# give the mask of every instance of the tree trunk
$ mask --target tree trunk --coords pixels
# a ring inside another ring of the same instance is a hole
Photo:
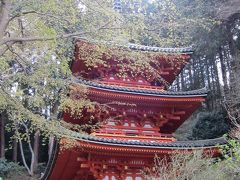
[[[11,2],[10,0],[3,0],[1,1],[2,3],[0,7],[0,43],[2,43],[3,38],[5,34],[6,29],[8,25],[10,16]]]
[[[224,54],[224,59],[226,63],[227,69],[228,74],[229,72],[229,76],[231,76],[232,72],[231,65],[231,57],[229,56],[231,56],[229,52],[229,48],[228,46],[226,50],[226,47],[225,47],[223,52]],[[227,81],[228,83],[228,89],[229,87],[229,80]]]
[[[13,144],[13,151],[12,160],[15,162],[17,162],[17,157],[18,147],[18,143],[16,139],[14,139]]]
[[[221,95],[221,88],[220,83],[219,74],[216,62],[216,60],[213,62],[214,64],[213,63],[214,73],[216,77],[217,90],[220,95]]]
[[[211,84],[210,78],[211,76],[209,69],[210,71],[210,65],[209,61],[210,63],[209,57],[206,57],[205,63],[206,61],[205,66],[206,64],[206,73],[208,88],[211,90],[212,89]]]
[[[50,160],[53,152],[54,143],[54,139],[55,140],[53,135],[50,135],[49,139],[48,148],[48,160]],[[58,108],[60,103],[58,102],[60,101],[56,101],[53,105],[50,112],[51,112],[51,115],[57,117],[58,115]]]
[[[217,74],[214,74],[214,63],[212,61],[214,60],[212,59],[209,60],[210,75],[210,82],[212,85],[212,89],[214,94],[218,93],[217,92],[216,82],[215,75]]]
[[[196,89],[196,85],[199,81],[199,77],[198,79],[199,75],[199,71],[196,70],[197,66],[196,68],[196,64],[197,62],[195,58],[193,58],[192,63],[193,76],[193,80],[192,89]]]
[[[201,61],[199,58],[199,62],[200,74],[201,72],[200,76],[201,82],[198,83],[197,88],[205,87],[206,86],[205,79],[205,75],[204,77],[205,72],[204,71],[204,67],[201,63]]]
[[[231,53],[232,59],[231,67],[232,69],[231,86],[234,93],[239,97],[240,95],[239,96],[238,92],[240,88],[240,55],[239,50],[238,50],[234,40],[233,39],[233,35],[231,31],[231,27],[230,25],[228,26],[229,32],[229,48]]]
[[[39,147],[39,142],[40,136],[40,132],[41,131],[37,130],[34,135],[34,143],[33,147],[34,157],[34,162],[33,167],[34,171],[37,169],[38,163]]]
[[[184,91],[185,90],[185,86],[184,75],[184,71],[183,69],[180,75],[181,79],[181,90]]]
[[[48,159],[52,159],[51,158],[53,151],[54,140],[54,136],[51,135],[49,138],[48,149]]]
[[[223,82],[223,91],[224,89],[223,94],[225,98],[226,96],[226,95],[228,92],[228,83],[227,79],[226,66],[224,62],[224,60],[222,52],[222,48],[220,46],[219,51],[219,58],[221,67],[221,71]]]
[[[189,70],[188,74],[189,72],[189,87],[192,91],[191,87],[192,89],[193,81],[192,70],[191,66],[192,68],[191,63],[188,67],[188,72]]]
[[[211,104],[212,110],[214,109],[217,109],[218,108],[218,104],[217,102],[220,97],[221,97],[220,90],[218,82],[219,82],[218,76],[218,72],[216,71],[215,70],[215,60],[213,56],[212,59],[210,61],[210,69],[211,75],[212,91],[213,91],[212,94],[213,94],[211,102],[212,102],[212,106]]]
[[[0,136],[1,134],[0,141],[0,145],[1,147],[0,152],[0,156],[1,158],[5,158],[5,127],[4,129],[5,125],[4,118],[3,114],[0,114],[0,124],[1,122],[0,127],[0,132],[1,130],[0,134],[1,132]]]
[[[24,153],[23,147],[22,140],[20,136],[20,134],[18,130],[18,127],[16,126],[15,125],[16,129],[16,135],[19,141],[19,143],[20,151],[23,162],[23,164],[27,170],[30,176],[33,176],[34,174],[34,164],[35,156],[31,143],[30,135],[29,130],[26,124],[22,123],[22,125],[25,129],[26,136],[27,140],[28,147],[30,151],[31,155],[31,159],[30,166],[28,166]]]
[[[25,157],[24,153],[23,146],[21,139],[19,139],[19,145],[22,159],[24,166],[27,170],[30,176],[33,176],[33,170],[32,172],[31,168],[28,167]]]

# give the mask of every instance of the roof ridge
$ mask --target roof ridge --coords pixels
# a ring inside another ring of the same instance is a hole
[[[190,47],[164,47],[152,46],[137,44],[133,43],[129,43],[128,46],[131,49],[136,50],[134,49],[139,50],[145,50],[150,51],[161,52],[165,51],[163,52],[177,52],[175,51],[184,52],[193,53],[193,49],[190,45]]]
[[[91,40],[87,38],[81,37],[75,37],[75,42],[80,41],[85,41],[93,43],[97,43],[109,45],[114,45],[118,47],[127,48],[133,50],[147,51],[156,52],[167,53],[171,54],[176,53],[189,54],[193,54],[194,50],[193,51],[193,47],[168,47],[170,48],[165,47],[149,46],[138,44],[128,42],[125,44],[120,44],[116,42],[112,41],[103,41]]]

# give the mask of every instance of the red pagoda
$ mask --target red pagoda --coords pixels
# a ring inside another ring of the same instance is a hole
[[[85,134],[74,132],[79,148],[68,149],[61,152],[59,150],[66,140],[62,139],[50,164],[47,178],[51,180],[130,180],[144,180],[141,171],[145,168],[152,168],[154,164],[154,156],[167,157],[176,152],[188,153],[195,149],[202,149],[206,152],[218,152],[217,145],[222,144],[224,139],[218,139],[191,141],[177,141],[172,135],[176,130],[204,101],[208,91],[204,89],[182,92],[167,91],[168,86],[171,85],[184,66],[190,59],[193,52],[191,48],[165,48],[153,47],[131,44],[125,47],[119,47],[126,53],[123,61],[119,61],[119,57],[115,55],[108,56],[103,52],[100,59],[104,65],[98,64],[90,68],[85,65],[85,56],[81,55],[83,51],[90,54],[99,50],[98,46],[94,43],[84,40],[76,40],[75,59],[72,64],[72,72],[76,79],[76,84],[83,85],[88,88],[88,98],[101,104],[107,104],[111,107],[107,112],[95,113],[90,114],[100,121],[100,127]],[[152,65],[157,72],[146,71],[133,75],[126,68],[123,76],[120,76],[122,63],[130,63],[134,61],[134,56],[128,57],[129,52],[135,52],[147,55],[139,57],[154,58]],[[81,124],[86,123],[89,116],[89,111],[84,118],[78,118],[71,117],[68,113],[64,113],[63,117],[66,122]],[[77,91],[72,93],[76,95]]]

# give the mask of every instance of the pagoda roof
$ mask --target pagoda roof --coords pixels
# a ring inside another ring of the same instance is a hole
[[[101,41],[91,40],[83,38],[78,38],[77,37],[76,42],[81,41],[83,41],[95,44],[102,44],[113,47],[114,46],[125,49],[135,50],[140,51],[153,52],[157,52],[167,54],[193,54],[194,51],[192,47],[188,47],[176,48],[178,47],[171,48],[161,47],[153,46],[149,46],[132,43],[120,44],[117,43],[112,41]]]
[[[137,147],[144,148],[165,149],[178,149],[180,150],[189,149],[208,148],[216,147],[220,145],[226,144],[227,140],[223,137],[213,139],[201,140],[182,141],[164,142],[152,141],[128,140],[107,138],[94,136],[95,135],[81,134],[76,132],[72,132],[73,137],[74,137],[78,140],[83,141],[89,143],[91,143],[103,145],[107,145],[125,147]]]
[[[150,96],[167,97],[171,96],[172,97],[195,97],[199,96],[204,97],[202,96],[207,96],[208,90],[205,88],[200,89],[196,90],[188,91],[181,91],[177,92],[173,91],[157,90],[153,89],[142,89],[135,87],[127,87],[115,85],[110,85],[94,81],[87,80],[81,79],[75,79],[75,82],[78,83],[86,85],[88,87],[103,90],[121,93],[128,93],[132,94]]]

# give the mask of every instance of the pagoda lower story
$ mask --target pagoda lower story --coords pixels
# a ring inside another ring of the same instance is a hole
[[[143,142],[124,140],[118,140],[103,138],[88,135],[79,138],[79,148],[63,151],[56,155],[55,165],[48,177],[49,179],[58,180],[109,180],[144,180],[143,170],[154,168],[154,159],[155,155],[163,158],[167,158],[175,153],[190,153],[194,150],[202,150],[206,153],[213,154],[218,154],[218,147],[215,145],[224,143],[224,139],[221,138],[209,140],[205,140],[167,143],[149,142]],[[60,142],[64,144],[64,139]]]
[[[93,102],[109,106],[108,110],[98,113],[91,111],[86,111],[85,116],[80,118],[71,116],[69,112],[64,112],[63,117],[64,121],[81,125],[89,122],[90,116],[94,116],[100,124],[98,128],[84,133],[85,134],[71,131],[73,137],[76,141],[76,146],[61,151],[61,148],[69,140],[62,138],[55,151],[52,162],[48,166],[49,171],[45,175],[46,179],[56,180],[144,180],[144,176],[143,171],[147,169],[154,170],[154,157],[156,156],[170,160],[171,155],[177,153],[192,153],[193,150],[201,150],[205,153],[209,153],[216,156],[219,152],[217,146],[226,142],[223,138],[193,141],[177,141],[172,135],[180,125],[204,102],[208,91],[204,89],[182,92],[167,91],[166,83],[171,84],[186,62],[188,62],[192,51],[188,48],[164,48],[150,47],[130,44],[127,48],[126,53],[130,51],[137,51],[141,53],[146,54],[146,58],[153,58],[151,61],[153,65],[157,69],[163,81],[159,82],[157,77],[146,70],[148,73],[148,78],[144,76],[145,72],[137,77],[133,77],[129,72],[129,77],[121,78],[116,75],[118,72],[118,57],[114,56],[109,56],[107,60],[106,54],[98,58],[106,62],[105,66],[99,65],[92,68],[85,67],[82,52],[98,51],[96,45],[83,40],[77,40],[75,53],[76,58],[72,65],[72,72],[76,76],[74,84],[77,88],[71,91],[72,98],[78,100],[78,88],[85,86],[88,90],[88,98]],[[125,59],[124,63],[131,62]]]

